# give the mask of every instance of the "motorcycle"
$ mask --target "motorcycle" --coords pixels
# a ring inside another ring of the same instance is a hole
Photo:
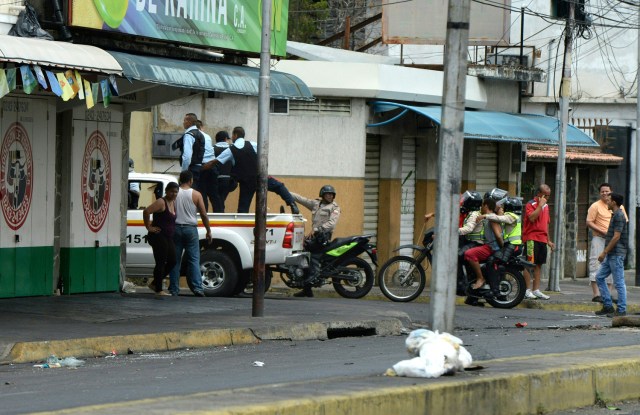
[[[294,254],[286,258],[284,264],[271,267],[271,271],[280,272],[282,280],[289,288],[303,288],[307,283],[314,287],[320,287],[327,284],[332,284],[336,292],[343,297],[356,299],[364,297],[373,287],[375,276],[370,264],[359,256],[366,252],[372,262],[377,265],[377,257],[375,245],[369,242],[374,235],[370,234],[335,239],[325,245],[319,247],[313,252],[306,251]],[[312,260],[319,271],[312,276]]]
[[[425,270],[422,265],[425,260],[431,265],[433,250],[433,239],[434,229],[426,231],[423,241],[423,246],[415,245],[405,245],[398,247],[395,251],[408,248],[415,250],[415,256],[395,256],[388,260],[380,269],[378,282],[382,293],[391,300],[397,302],[410,302],[419,296],[425,288],[426,280]],[[486,285],[474,291],[470,288],[474,283],[476,279],[469,279],[465,284],[466,288],[465,292],[456,294],[483,299],[493,307],[507,309],[512,308],[521,303],[525,296],[526,286],[522,270],[533,265],[524,260],[521,256],[512,256],[505,262],[500,262],[497,269],[499,277],[499,294],[495,296],[491,294],[490,287]],[[486,266],[482,263],[481,268],[486,279]]]

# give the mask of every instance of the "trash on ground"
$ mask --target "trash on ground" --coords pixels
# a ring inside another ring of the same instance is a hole
[[[414,358],[398,362],[385,372],[385,376],[397,376],[418,377],[435,378],[445,374],[453,374],[457,371],[462,371],[472,364],[472,356],[462,345],[462,340],[448,333],[433,332],[425,329],[419,329],[411,332],[405,342],[408,353]]]
[[[258,367],[262,367],[264,366],[264,362],[258,361],[254,361],[252,364],[252,366]]]
[[[528,323],[526,322],[518,322],[514,325],[519,328],[527,327],[528,325]]]
[[[46,362],[42,364],[37,364],[33,367],[42,368],[54,368],[67,367],[76,368],[85,364],[84,360],[77,359],[74,357],[69,357],[61,359],[54,355],[48,357]]]
[[[122,286],[121,291],[124,293],[135,293],[136,291],[136,285],[128,281],[124,281]]]

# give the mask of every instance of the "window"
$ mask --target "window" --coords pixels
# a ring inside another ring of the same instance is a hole
[[[289,101],[285,99],[271,99],[270,102],[270,113],[275,114],[288,114],[289,112]]]
[[[153,203],[155,200],[164,196],[164,191],[162,182],[150,181],[129,180],[128,203],[128,209],[133,210],[141,210]]]

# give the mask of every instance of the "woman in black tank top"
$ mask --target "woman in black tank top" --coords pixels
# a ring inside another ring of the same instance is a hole
[[[149,232],[147,237],[147,241],[152,247],[154,258],[156,264],[153,272],[154,280],[149,284],[149,288],[153,290],[157,296],[170,296],[162,288],[162,281],[169,273],[176,263],[176,253],[173,238],[176,217],[175,202],[178,192],[179,187],[177,183],[172,182],[166,185],[165,197],[158,199],[149,206],[143,210],[143,219],[145,227]],[[150,215],[153,214],[153,221],[150,223]]]

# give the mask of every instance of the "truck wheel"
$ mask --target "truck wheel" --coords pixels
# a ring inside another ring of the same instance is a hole
[[[200,267],[202,278],[202,284],[205,295],[209,297],[219,297],[231,295],[237,284],[238,278],[238,272],[233,262],[228,255],[218,250],[209,249],[201,252],[200,259]]]

